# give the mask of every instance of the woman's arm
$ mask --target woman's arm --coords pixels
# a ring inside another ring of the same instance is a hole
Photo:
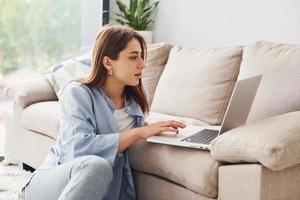
[[[119,143],[118,152],[122,152],[126,149],[131,145],[138,141],[139,139],[143,139],[147,138],[151,136],[157,135],[165,131],[171,132],[178,133],[178,128],[184,128],[186,124],[172,120],[168,121],[160,122],[149,125],[143,127],[135,128],[120,133]]]
[[[92,99],[89,92],[88,88],[84,85],[72,84],[66,87],[60,100],[61,107],[60,128],[60,134],[58,139],[59,141],[61,154],[60,156],[61,162],[66,162],[80,156],[87,155],[97,155],[109,161],[113,166],[115,158],[118,151],[119,141],[119,133],[115,132],[104,134],[97,134],[95,128],[95,119],[93,114],[92,105]]]

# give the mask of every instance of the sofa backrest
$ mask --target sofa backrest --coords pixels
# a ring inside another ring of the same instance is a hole
[[[248,118],[247,123],[249,123],[264,118],[289,112],[300,110],[300,45],[293,44],[277,44],[269,42],[261,41],[248,45],[244,49],[243,58],[238,79],[242,79],[260,74],[263,74],[263,76],[251,109]]]
[[[225,112],[238,75],[242,56],[242,47],[218,48],[200,48],[180,47],[172,47],[167,64],[157,86],[154,96],[151,111],[166,114],[191,118],[205,122],[212,125],[217,125],[221,124]]]
[[[145,68],[143,69],[142,80],[143,86],[145,90],[146,93],[149,106],[151,106],[155,90],[161,75],[164,69],[168,59],[170,51],[172,47],[170,44],[164,43],[155,43],[157,44],[152,44],[147,46],[147,57],[145,65]]]

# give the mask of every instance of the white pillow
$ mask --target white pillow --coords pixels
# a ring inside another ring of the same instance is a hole
[[[78,57],[66,60],[49,68],[47,72],[43,74],[53,87],[56,94],[59,99],[66,85],[76,77],[83,74],[87,73],[90,69],[91,63],[91,59],[92,51],[89,52],[79,57]]]
[[[205,122],[214,125],[220,124],[222,120],[239,72],[239,69],[242,57],[242,48],[238,47],[224,48],[197,48],[179,47],[180,46],[172,48],[167,64],[157,86],[152,105],[151,111],[156,112],[184,117],[191,118]]]

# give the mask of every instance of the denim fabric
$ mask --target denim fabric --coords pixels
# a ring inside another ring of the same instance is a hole
[[[90,155],[80,157],[73,160],[52,168],[37,170],[35,174],[31,180],[29,185],[25,188],[24,195],[24,200],[84,200],[100,200],[104,199],[113,176],[112,168],[108,161],[98,156]]]
[[[71,161],[79,157],[87,155],[96,155],[108,161],[113,169],[113,178],[108,190],[106,199],[110,199],[114,200],[121,199],[135,199],[135,191],[127,151],[121,153],[117,153],[119,142],[119,127],[113,115],[115,108],[113,103],[105,94],[100,87],[89,87],[78,82],[71,82],[65,89],[60,100],[61,110],[60,125],[60,129],[56,144],[49,149],[48,155],[39,170],[55,167]],[[140,127],[144,125],[144,115],[139,105],[133,100],[129,99],[125,99],[125,106],[124,111],[135,119],[135,127]],[[30,178],[23,188],[30,185]],[[48,177],[44,176],[50,182],[52,177]]]

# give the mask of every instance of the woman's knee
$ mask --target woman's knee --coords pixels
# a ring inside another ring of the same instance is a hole
[[[111,181],[113,176],[112,166],[110,164],[107,160],[98,156],[92,155],[88,155],[90,156],[85,156],[85,158],[81,161],[83,162],[78,163],[78,166],[76,166],[77,170],[82,170],[88,176],[94,176],[99,178],[100,177],[103,179],[107,179],[107,181]]]

